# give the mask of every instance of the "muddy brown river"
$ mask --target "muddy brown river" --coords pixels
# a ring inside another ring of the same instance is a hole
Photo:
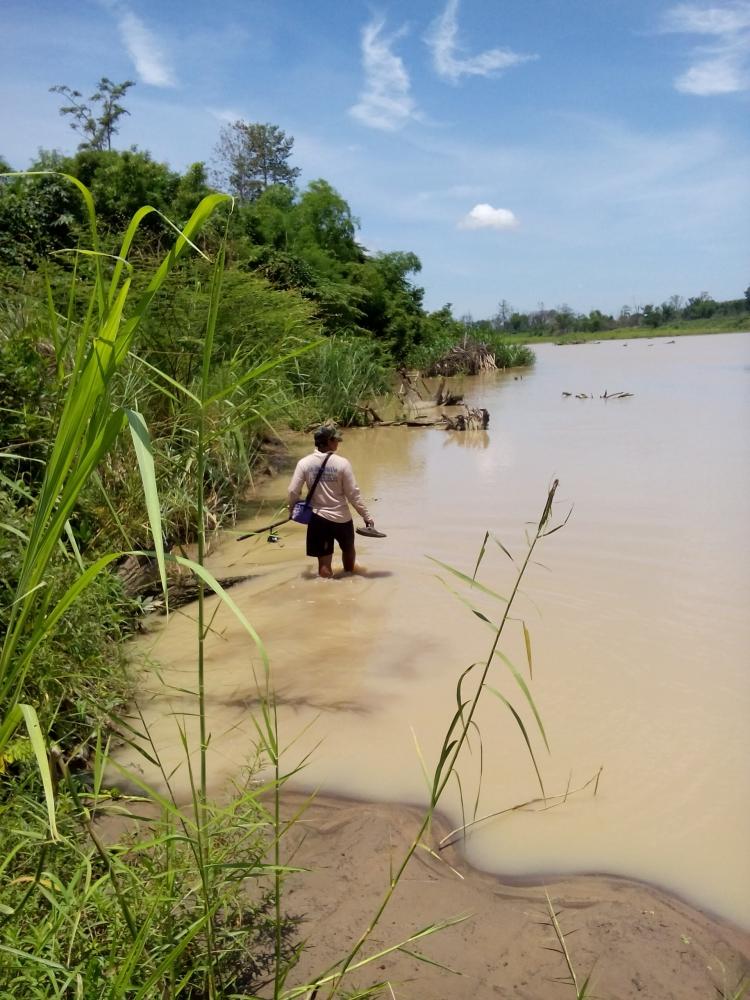
[[[529,683],[549,740],[548,754],[525,697],[503,661],[494,663],[489,682],[512,701],[529,731],[550,805],[569,788],[565,804],[522,809],[475,825],[465,841],[468,858],[479,867],[512,876],[601,871],[649,881],[750,928],[750,372],[750,334],[538,347],[535,369],[465,381],[468,400],[491,411],[489,431],[460,433],[403,427],[348,431],[342,444],[385,539],[357,539],[362,575],[321,582],[304,556],[304,528],[287,525],[279,541],[226,539],[208,561],[214,573],[252,576],[231,591],[268,649],[287,767],[313,751],[296,785],[363,799],[422,802],[427,794],[422,762],[432,767],[455,706],[456,679],[469,664],[487,659],[493,635],[456,593],[496,620],[503,609],[440,568],[435,558],[471,575],[485,531],[490,530],[518,561],[525,553],[527,522],[538,520],[551,479],[560,478],[555,518],[573,512],[565,528],[541,542],[500,647],[529,681],[521,618],[531,635],[533,678]],[[217,793],[238,779],[253,756],[258,652],[228,611],[216,611],[207,644],[210,781]],[[179,795],[188,797],[177,719],[194,734],[195,610],[190,606],[159,622],[140,647],[159,667],[143,674],[141,708]],[[502,701],[485,691],[471,745],[461,768],[465,817],[480,818],[538,797],[540,788],[519,728]],[[490,543],[477,579],[505,595],[513,584],[514,566],[498,546]],[[262,504],[239,529],[269,523],[285,493],[286,475],[264,486]],[[462,814],[458,786],[449,786],[442,808],[458,825]],[[597,793],[583,786],[602,767]],[[602,399],[604,391],[633,393],[630,398]]]

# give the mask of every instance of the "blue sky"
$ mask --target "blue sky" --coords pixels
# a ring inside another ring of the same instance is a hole
[[[100,77],[136,80],[117,145],[137,145],[179,170],[196,160],[212,161],[220,126],[236,118],[277,124],[296,139],[292,162],[302,169],[301,184],[323,176],[347,199],[361,223],[359,240],[372,251],[413,250],[420,258],[428,308],[451,302],[456,315],[491,316],[502,298],[523,310],[567,304],[582,312],[598,307],[606,311],[707,291],[716,298],[739,298],[750,283],[750,0],[676,3],[645,0],[409,0],[398,3],[321,0],[227,0],[214,9],[193,0],[56,0],[0,0],[0,155],[18,169],[29,165],[39,147],[74,151],[78,139],[57,112],[61,99],[47,88],[64,82],[90,95]]]

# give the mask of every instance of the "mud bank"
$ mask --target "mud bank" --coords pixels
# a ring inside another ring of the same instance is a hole
[[[493,1000],[512,997],[521,1000],[563,1000],[574,995],[571,986],[557,981],[568,974],[561,954],[547,949],[557,947],[547,908],[545,888],[553,901],[580,982],[592,969],[591,996],[616,1000],[706,1000],[734,987],[750,969],[750,934],[694,908],[674,896],[645,883],[603,875],[567,876],[530,884],[483,873],[469,866],[455,848],[443,852],[439,861],[424,848],[413,857],[402,882],[363,954],[369,955],[394,944],[433,921],[466,914],[466,920],[411,947],[454,973],[400,953],[388,956],[353,976],[348,988],[388,979],[397,1000]],[[300,983],[340,959],[366,929],[423,816],[417,807],[365,803],[320,796],[288,835],[285,849],[295,865],[309,870],[288,877],[286,903],[288,911],[305,915],[302,932],[309,942],[293,980]],[[284,811],[291,816],[305,799],[293,792],[284,799]],[[450,828],[438,817],[429,846],[435,851],[438,840]]]

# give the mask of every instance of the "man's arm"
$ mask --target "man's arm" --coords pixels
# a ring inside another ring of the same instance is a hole
[[[348,461],[344,459],[345,463],[342,473],[342,485],[345,497],[348,501],[362,517],[367,526],[374,526],[374,521],[369,512],[362,499],[360,491],[355,479],[351,465]]]
[[[304,484],[304,464],[302,459],[297,464],[294,472],[288,487],[288,505],[290,516],[295,503],[299,500],[302,488]]]

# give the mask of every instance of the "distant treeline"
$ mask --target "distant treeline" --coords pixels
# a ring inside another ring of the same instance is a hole
[[[622,307],[617,317],[594,309],[587,314],[577,313],[566,304],[547,310],[542,304],[537,310],[526,313],[515,311],[506,300],[502,300],[495,315],[490,320],[474,320],[470,317],[464,317],[462,322],[473,330],[473,336],[481,338],[485,329],[508,335],[553,336],[579,332],[594,333],[622,329],[669,327],[688,322],[726,320],[730,325],[735,319],[740,327],[750,319],[750,285],[741,298],[716,302],[706,291],[685,300],[680,295],[674,295],[659,305],[649,304]]]

